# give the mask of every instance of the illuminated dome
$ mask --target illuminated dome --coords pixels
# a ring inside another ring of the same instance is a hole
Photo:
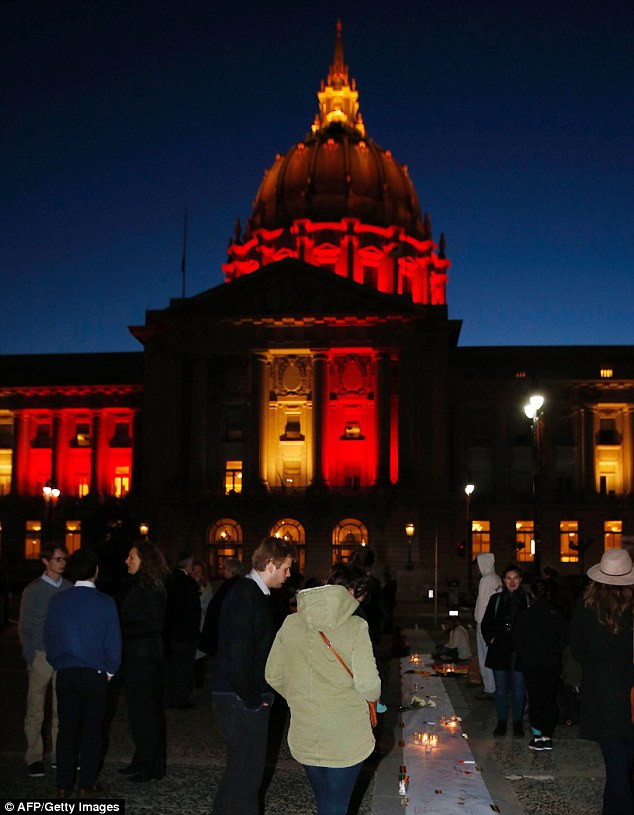
[[[319,108],[311,133],[283,156],[278,154],[274,165],[266,171],[255,201],[248,229],[287,227],[296,219],[307,218],[313,221],[330,221],[350,217],[378,226],[400,225],[411,236],[423,238],[423,228],[419,203],[406,167],[398,164],[389,151],[381,148],[365,135],[365,129],[359,109],[355,79],[349,82],[348,69],[344,62],[341,26],[339,21],[333,60],[326,84],[322,83],[318,96]]]
[[[306,218],[312,221],[337,221],[348,217],[357,218],[365,223],[386,227],[393,225],[401,226],[407,234],[422,239],[424,232],[418,200],[406,168],[395,161],[389,150],[384,150],[345,123],[336,121],[328,123],[290,149],[284,156],[278,155],[272,167],[266,171],[255,201],[247,233],[258,228],[273,229],[290,226],[296,219]]]
[[[380,147],[367,136],[359,107],[355,80],[349,80],[348,67],[344,62],[341,25],[338,21],[333,63],[318,93],[319,109],[310,133],[283,155],[278,154],[273,165],[265,173],[244,231],[237,221],[235,237],[228,246],[228,261],[223,267],[227,282],[285,257],[295,257],[313,265],[325,267],[336,273],[387,293],[401,294],[421,304],[444,305],[448,263],[444,255],[444,239],[442,234],[438,248],[433,241],[429,217],[422,218],[418,199],[406,167],[395,161],[390,151]]]

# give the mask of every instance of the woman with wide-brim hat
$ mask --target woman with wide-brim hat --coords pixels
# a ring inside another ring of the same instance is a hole
[[[630,694],[634,679],[632,624],[633,620],[634,568],[630,555],[625,549],[610,549],[603,554],[600,563],[590,568],[587,573],[591,581],[578,602],[573,615],[571,639],[573,654],[582,666],[580,736],[598,742],[604,758],[606,773],[602,815],[622,815],[634,812],[634,797],[632,787],[632,774],[634,770],[634,725],[632,721]]]

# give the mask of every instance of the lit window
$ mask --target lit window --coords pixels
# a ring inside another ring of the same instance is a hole
[[[87,474],[79,474],[77,484],[77,496],[81,498],[86,496],[89,492],[89,478]]]
[[[560,521],[560,562],[579,562],[578,550],[579,546],[578,521]]]
[[[226,461],[225,470],[225,494],[236,493],[241,493],[242,489],[242,461],[232,460]]]
[[[66,520],[66,527],[65,544],[69,553],[72,553],[81,547],[81,522],[78,520]]]
[[[305,438],[301,431],[301,419],[299,414],[287,414],[284,433],[280,436],[280,440],[287,441],[301,441]]]
[[[210,527],[208,535],[209,553],[209,564],[212,575],[217,577],[222,576],[222,569],[225,562],[228,558],[236,558],[242,561],[242,531],[240,525],[233,519],[226,518],[217,521]]]
[[[71,442],[71,446],[83,448],[84,447],[91,447],[90,423],[77,423],[75,436]]]
[[[286,488],[295,488],[301,486],[301,465],[300,461],[290,460],[283,461],[282,486]]]
[[[600,371],[601,378],[612,378],[613,376],[613,369],[609,369],[605,368]]]
[[[115,476],[113,484],[113,494],[118,498],[122,498],[129,492],[130,482],[129,473],[131,468],[127,467],[115,467]]]
[[[534,524],[532,520],[529,521],[516,521],[516,550],[518,562],[532,562],[534,558],[533,552],[534,546]]]
[[[334,529],[332,539],[333,546],[332,555],[332,562],[334,563],[338,561],[349,562],[355,550],[368,544],[368,536],[367,529],[361,521],[349,518],[340,522]]]
[[[517,371],[515,374],[515,378],[521,379],[525,379],[526,377],[526,372],[524,371]]]
[[[41,538],[42,526],[41,521],[37,520],[26,521],[25,548],[25,559],[39,559],[40,557]]]
[[[360,440],[366,438],[361,434],[360,422],[356,421],[348,421],[345,426],[344,433],[341,437],[342,439],[351,440]]]
[[[472,557],[475,558],[478,554],[490,552],[490,521],[486,520],[472,520],[471,537]]]
[[[284,518],[273,525],[269,532],[270,536],[280,538],[294,546],[296,550],[298,559],[297,565],[300,572],[303,572],[305,568],[305,530],[302,524],[298,521],[291,518]]]
[[[604,521],[604,549],[606,550],[612,548],[621,548],[622,540],[622,532],[623,522],[619,520]]]

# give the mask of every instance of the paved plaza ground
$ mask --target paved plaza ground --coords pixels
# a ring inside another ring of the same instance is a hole
[[[534,753],[528,749],[529,735],[520,740],[511,736],[494,740],[495,704],[482,697],[482,688],[469,686],[463,677],[444,680],[456,713],[461,716],[470,747],[481,768],[488,788],[502,815],[599,815],[604,777],[603,763],[596,744],[578,739],[578,727],[557,727],[552,753]],[[168,774],[162,781],[134,785],[116,771],[130,760],[132,752],[124,699],[117,682],[113,679],[107,753],[100,781],[109,797],[125,798],[127,814],[190,815],[209,813],[215,790],[224,768],[224,750],[222,740],[213,719],[209,686],[195,691],[196,708],[182,711],[167,710],[168,746]],[[39,800],[55,796],[55,775],[48,765],[45,779],[29,779],[23,760],[24,740],[22,726],[26,693],[26,671],[20,652],[16,625],[11,623],[0,637],[0,796]],[[349,815],[395,815],[404,811],[398,793],[397,775],[403,752],[399,745],[399,661],[388,659],[386,637],[385,654],[387,712],[380,735],[381,756],[374,756],[366,763]],[[313,815],[316,811],[312,794],[301,767],[291,758],[285,739],[286,718],[281,704],[272,718],[264,812],[268,815]],[[433,620],[409,632],[412,646],[422,652],[443,635],[433,629]],[[469,815],[467,807],[461,807],[461,815]]]

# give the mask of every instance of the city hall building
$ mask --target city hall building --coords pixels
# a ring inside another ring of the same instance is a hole
[[[332,65],[318,93],[318,111],[310,131],[266,170],[244,229],[238,224],[229,248],[222,285],[146,313],[145,323],[129,328],[139,343],[138,353],[8,356],[0,359],[0,514],[3,559],[8,568],[26,573],[46,539],[64,540],[71,551],[84,543],[118,556],[135,536],[149,536],[172,558],[182,547],[209,561],[214,575],[228,555],[246,559],[264,535],[280,535],[295,542],[305,577],[322,576],[332,562],[367,544],[375,551],[378,569],[397,575],[405,597],[418,602],[437,581],[441,592],[451,580],[467,590],[470,555],[492,550],[499,564],[514,559],[532,569],[535,557],[567,574],[579,573],[585,557],[597,561],[602,551],[634,536],[634,347],[458,347],[461,321],[448,319],[446,289],[450,267],[442,234],[435,236],[404,165],[369,137],[359,110],[358,92],[345,64],[339,26]]]

